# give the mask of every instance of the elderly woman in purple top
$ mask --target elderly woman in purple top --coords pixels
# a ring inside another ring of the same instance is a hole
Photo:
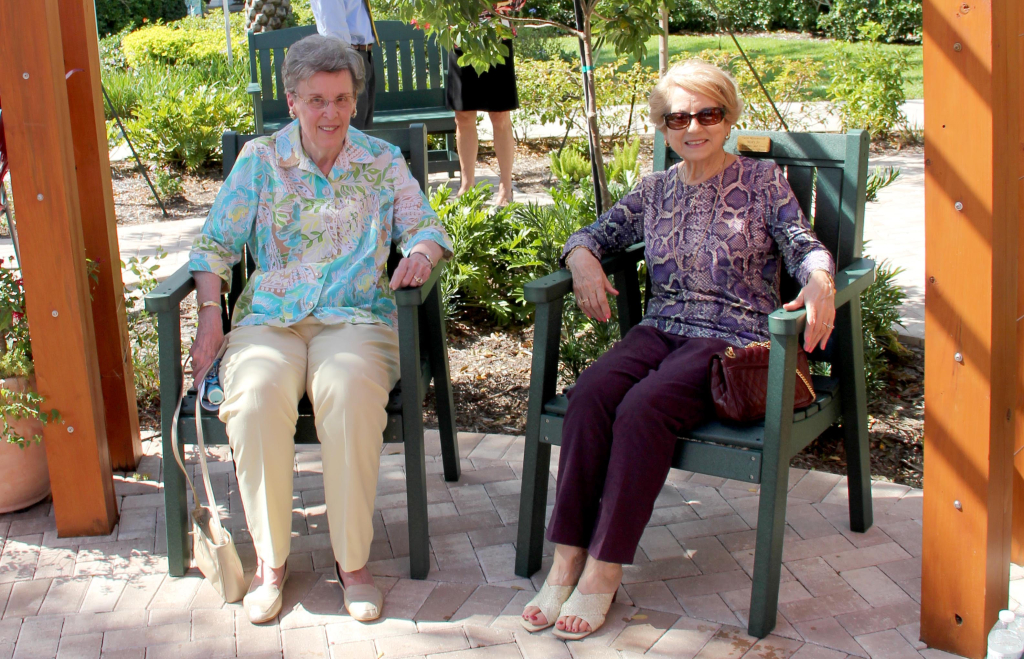
[[[826,345],[834,318],[833,259],[816,238],[780,168],[775,163],[730,155],[723,147],[743,108],[733,79],[720,69],[696,59],[674,66],[653,90],[650,99],[651,119],[684,162],[652,175],[594,223],[571,236],[561,258],[572,274],[576,302],[589,317],[606,322],[611,317],[608,294],[617,294],[600,266],[600,257],[643,240],[653,290],[644,319],[581,375],[570,396],[563,428],[556,499],[546,537],[556,544],[553,565],[540,592],[524,610],[522,624],[532,632],[553,625],[557,636],[577,640],[600,627],[620,583],[623,563],[631,563],[669,470],[677,436],[711,419],[715,413],[710,392],[709,357],[725,348],[768,339],[768,315],[779,306],[782,262],[804,288],[785,309],[808,308],[804,348]]]

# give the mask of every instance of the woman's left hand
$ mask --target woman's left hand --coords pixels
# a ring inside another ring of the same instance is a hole
[[[432,269],[426,255],[420,252],[412,252],[409,256],[401,259],[391,278],[390,285],[393,290],[404,288],[413,288],[421,286],[429,277]]]
[[[792,311],[807,307],[807,322],[804,334],[804,350],[810,352],[816,347],[824,348],[833,330],[835,317],[835,293],[830,276],[822,270],[817,270],[812,273],[807,284],[800,292],[796,299],[782,306],[785,310]]]

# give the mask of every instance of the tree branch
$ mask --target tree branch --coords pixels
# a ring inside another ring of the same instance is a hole
[[[555,21],[525,17],[503,16],[503,18],[511,21],[515,21],[525,26],[545,27],[543,26],[554,27],[567,32],[577,37],[582,36],[579,30],[562,23]]]

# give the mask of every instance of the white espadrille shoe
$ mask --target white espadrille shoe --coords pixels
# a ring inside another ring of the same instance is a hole
[[[541,631],[554,625],[562,606],[576,587],[572,585],[566,586],[552,585],[545,582],[541,589],[533,599],[525,607],[533,606],[539,608],[546,621],[546,624],[535,624],[520,616],[520,622],[525,629],[531,632]]]
[[[558,617],[573,616],[580,618],[589,624],[590,630],[582,632],[571,632],[555,628],[553,632],[555,636],[564,640],[580,640],[597,631],[604,623],[609,610],[618,591],[611,593],[582,594],[577,588],[562,606]]]

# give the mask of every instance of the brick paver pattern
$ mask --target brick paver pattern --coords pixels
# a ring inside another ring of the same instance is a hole
[[[791,469],[779,618],[775,633],[759,642],[746,634],[758,497],[757,486],[673,470],[603,629],[581,643],[563,643],[550,633],[528,634],[516,620],[551,565],[549,544],[542,570],[531,579],[517,578],[513,570],[523,449],[523,437],[460,433],[463,475],[458,483],[444,483],[436,431],[427,431],[427,470],[432,557],[429,577],[422,581],[409,579],[403,448],[385,444],[381,461],[370,568],[385,596],[384,619],[374,625],[359,624],[344,613],[327,532],[320,454],[316,447],[299,447],[296,454],[291,572],[282,613],[273,625],[251,626],[239,605],[226,605],[194,569],[182,578],[167,578],[161,484],[163,464],[158,436],[144,442],[146,454],[135,474],[117,474],[115,486],[122,517],[113,533],[104,537],[59,538],[50,502],[0,517],[0,659],[124,657],[333,657],[339,659],[418,657],[471,658],[756,657],[811,659],[818,657],[944,657],[919,642],[922,491],[879,481],[873,487],[875,526],[865,535],[849,531],[845,478],[820,472]],[[255,560],[227,447],[210,450],[214,485],[247,570],[255,570]],[[1024,581],[1014,581],[1010,593],[1021,600]],[[552,474],[548,504],[555,494]]]

